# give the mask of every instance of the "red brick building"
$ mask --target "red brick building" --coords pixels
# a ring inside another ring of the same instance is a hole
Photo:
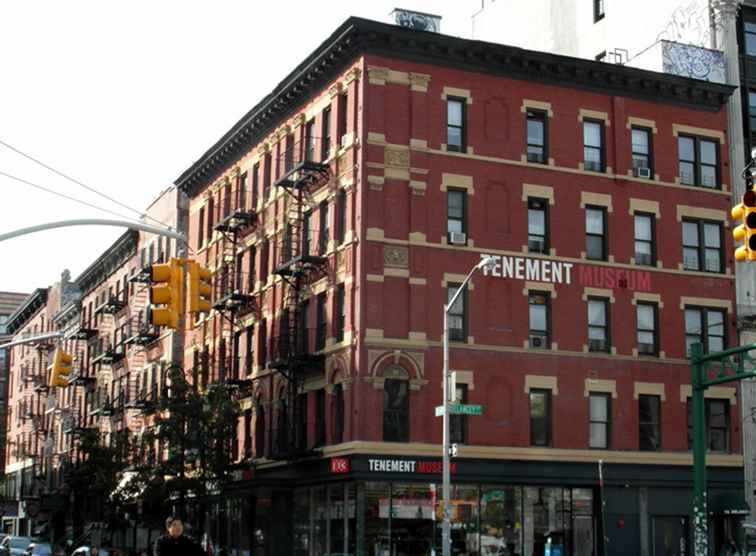
[[[459,401],[483,405],[483,416],[454,418],[453,434],[460,447],[455,464],[453,537],[456,554],[477,554],[506,547],[516,554],[543,554],[547,546],[562,546],[562,554],[602,554],[602,532],[609,536],[613,554],[635,554],[664,542],[665,532],[688,527],[691,510],[691,459],[686,436],[690,373],[685,350],[695,340],[716,351],[735,339],[733,266],[727,220],[730,193],[725,108],[731,87],[462,39],[350,18],[175,183],[189,196],[189,245],[216,274],[215,310],[187,335],[185,363],[200,381],[232,380],[238,383],[246,412],[239,428],[239,456],[251,458],[252,470],[239,474],[238,494],[221,501],[234,518],[212,530],[218,542],[261,554],[397,553],[428,554],[441,538],[435,512],[438,496],[441,425],[433,411],[441,402],[442,304],[484,253],[496,256],[497,265],[489,275],[478,274],[451,313],[451,368],[457,371]],[[710,487],[716,540],[738,526],[717,500],[742,488],[737,389],[710,389],[707,405]],[[597,461],[605,464],[606,489],[598,490]]]

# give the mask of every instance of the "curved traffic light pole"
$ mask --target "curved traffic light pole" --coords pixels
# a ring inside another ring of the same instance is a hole
[[[66,227],[94,225],[95,226],[105,226],[124,227],[173,238],[184,244],[188,241],[184,234],[164,228],[152,226],[138,222],[123,220],[101,219],[75,219],[41,224],[9,232],[0,235],[0,242],[36,232]]]
[[[40,334],[32,336],[24,337],[20,339],[4,344],[0,344],[0,350],[4,349],[8,349],[18,345],[28,344],[31,343],[35,343],[41,340],[50,339],[55,339],[63,337],[63,332],[49,332],[51,333]]]

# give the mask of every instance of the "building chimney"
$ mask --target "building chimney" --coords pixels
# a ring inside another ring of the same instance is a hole
[[[421,31],[436,32],[440,32],[440,26],[441,16],[409,10],[395,8],[390,15],[397,25]]]

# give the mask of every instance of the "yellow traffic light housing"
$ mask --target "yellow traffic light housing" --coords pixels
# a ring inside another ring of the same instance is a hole
[[[212,289],[210,281],[212,275],[211,271],[194,261],[187,261],[188,285],[188,312],[193,314],[200,313],[209,313],[211,309],[211,297]]]
[[[731,215],[734,220],[743,222],[732,230],[733,238],[737,241],[742,241],[745,243],[735,250],[735,258],[737,262],[752,261],[756,261],[756,191],[747,189],[743,195],[741,203],[732,208]]]
[[[49,386],[68,387],[69,385],[69,376],[72,372],[73,356],[64,352],[62,348],[57,348],[54,353],[52,363],[48,367],[48,371],[50,372],[49,381]]]
[[[150,267],[150,306],[148,312],[148,321],[155,326],[165,326],[176,330],[179,326],[180,319],[183,313],[183,298],[184,276],[183,261],[172,257],[168,263],[154,264]]]

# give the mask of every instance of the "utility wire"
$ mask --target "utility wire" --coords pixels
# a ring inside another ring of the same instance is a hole
[[[103,193],[92,187],[87,185],[76,179],[50,166],[30,155],[5,142],[0,139],[0,145],[1,145],[26,158],[61,177],[62,177],[130,211],[170,229],[171,226],[119,201],[118,200]]]
[[[129,220],[137,220],[132,217],[128,217],[124,215],[110,210],[70,196],[34,183],[28,181],[22,178],[0,171],[0,175],[32,187],[77,203],[108,213],[115,216]]]

